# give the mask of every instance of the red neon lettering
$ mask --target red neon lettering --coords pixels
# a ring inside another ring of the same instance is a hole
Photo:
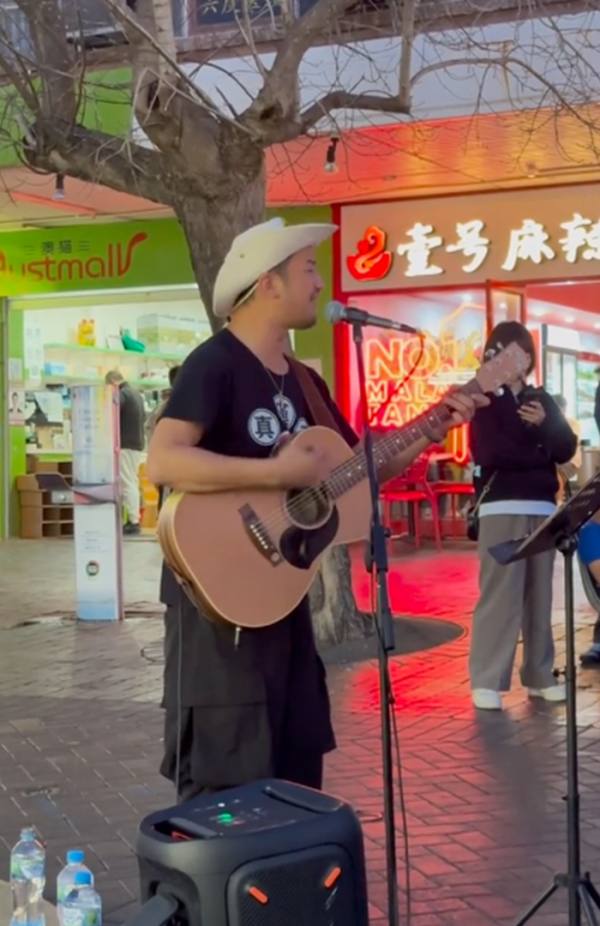
[[[456,378],[457,369],[465,370],[465,356],[460,344],[453,339],[445,338],[443,345],[431,336],[426,336],[424,352],[418,368],[402,386],[397,388],[417,360],[421,347],[419,338],[404,339],[394,336],[381,335],[366,341],[367,390],[370,420],[375,426],[386,429],[399,428],[441,400]],[[453,460],[460,465],[467,462],[470,454],[468,425],[451,430],[445,445]]]

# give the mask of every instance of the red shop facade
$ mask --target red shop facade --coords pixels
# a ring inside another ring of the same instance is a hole
[[[379,432],[399,427],[441,397],[451,384],[469,381],[480,363],[487,334],[500,320],[519,319],[532,331],[539,351],[534,380],[567,399],[568,415],[580,421],[583,440],[596,447],[600,441],[592,413],[600,361],[600,183],[474,195],[351,204],[335,207],[334,221],[339,225],[334,251],[334,299],[418,328],[426,334],[421,359],[408,380],[398,389],[420,355],[420,338],[371,327],[364,331],[369,413],[373,427]],[[354,349],[350,326],[336,325],[334,337],[336,399],[357,430],[362,426]],[[466,427],[451,434],[446,449],[454,462],[461,466],[469,461],[468,433]]]

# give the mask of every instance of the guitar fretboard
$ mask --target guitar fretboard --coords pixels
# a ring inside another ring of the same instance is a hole
[[[374,447],[375,464],[378,472],[405,450],[424,437],[429,437],[436,428],[447,423],[451,419],[452,411],[442,402],[413,419],[400,429],[392,432],[377,441]],[[330,497],[337,499],[368,477],[367,464],[364,450],[361,450],[350,460],[334,469],[326,483]],[[469,394],[480,394],[482,390],[475,378],[461,388],[461,392]]]

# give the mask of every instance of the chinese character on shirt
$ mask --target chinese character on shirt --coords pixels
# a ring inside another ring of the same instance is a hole
[[[442,268],[430,263],[431,251],[441,246],[443,242],[442,236],[432,234],[434,226],[417,223],[407,232],[410,241],[398,246],[397,251],[399,255],[406,255],[408,266],[405,275],[409,277],[440,274],[444,272]]]
[[[578,213],[574,213],[572,220],[561,224],[561,228],[565,230],[566,234],[559,242],[565,255],[566,260],[570,263],[576,263],[580,255],[579,251],[583,248],[581,256],[584,260],[600,260],[600,221],[593,223],[591,219],[585,218]]]
[[[462,266],[462,271],[470,273],[480,268],[489,253],[490,241],[481,235],[485,223],[477,219],[464,223],[457,223],[456,228],[458,238],[457,242],[446,247],[446,251],[450,253],[461,252],[466,257],[472,260]]]
[[[510,236],[510,242],[507,256],[501,267],[505,270],[510,271],[514,270],[519,260],[529,260],[539,265],[543,259],[552,260],[555,256],[554,250],[547,244],[549,237],[543,225],[530,219],[525,219],[520,229],[512,230]]]

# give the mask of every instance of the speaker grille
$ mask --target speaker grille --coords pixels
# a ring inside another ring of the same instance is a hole
[[[242,867],[231,878],[228,888],[229,920],[232,926],[355,926],[355,915],[353,897],[353,883],[350,858],[337,846],[317,847],[271,859],[258,860]]]

